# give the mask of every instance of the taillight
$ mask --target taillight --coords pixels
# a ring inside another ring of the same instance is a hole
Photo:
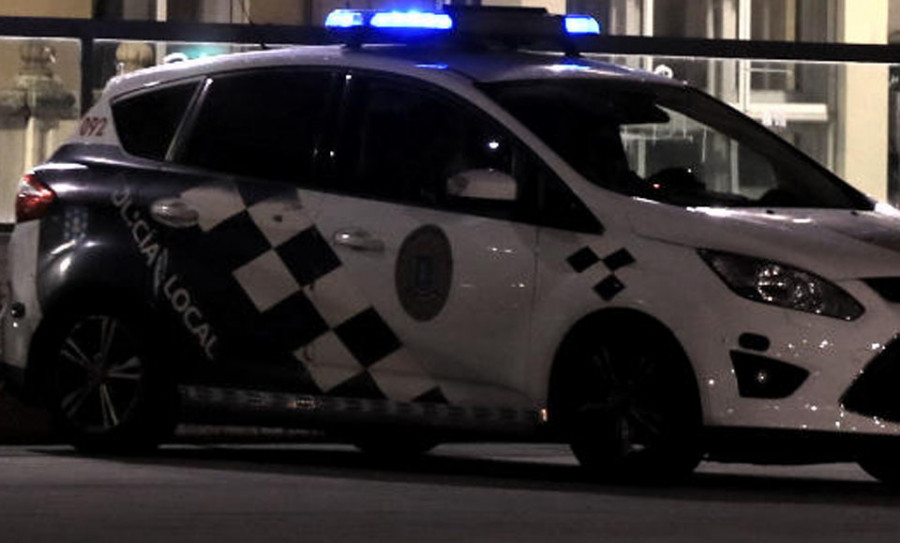
[[[40,218],[45,215],[47,211],[56,198],[56,194],[47,185],[42,182],[33,174],[29,173],[24,175],[20,181],[17,195],[15,208],[16,214],[16,222],[19,223]]]

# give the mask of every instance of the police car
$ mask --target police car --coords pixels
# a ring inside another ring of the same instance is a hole
[[[879,479],[897,482],[900,427],[900,217],[893,208],[874,202],[741,113],[685,84],[578,55],[578,36],[600,30],[593,19],[526,10],[448,8],[436,13],[338,10],[327,21],[348,43],[257,52],[163,66],[114,79],[66,146],[21,180],[10,252],[12,282],[3,327],[3,367],[24,395],[47,402],[64,434],[81,450],[123,452],[147,449],[166,439],[177,421],[321,428],[346,437],[365,450],[391,455],[417,454],[450,439],[567,441],[581,463],[600,476],[667,477],[689,473],[702,458],[770,462],[854,460]]]

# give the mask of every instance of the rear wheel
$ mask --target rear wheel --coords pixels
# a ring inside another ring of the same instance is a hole
[[[52,411],[58,428],[76,448],[89,452],[112,453],[128,453],[152,450],[163,439],[169,435],[174,427],[174,391],[155,364],[158,358],[152,344],[146,337],[146,322],[116,311],[97,311],[68,317],[57,326],[48,351],[48,381]]]
[[[354,445],[363,452],[381,460],[393,461],[398,460],[406,460],[424,455],[439,445],[439,441],[433,437],[413,435],[415,430],[405,432],[395,431],[387,431],[378,435],[357,436],[353,440]]]
[[[698,439],[701,419],[699,401],[695,378],[686,359],[673,339],[657,334],[648,335],[635,333],[637,326],[603,329],[599,334],[583,335],[568,343],[561,353],[561,367],[554,379],[555,389],[551,405],[553,420],[559,424],[570,443],[573,452],[583,466],[602,478],[632,480],[665,480],[687,476],[699,463]]]

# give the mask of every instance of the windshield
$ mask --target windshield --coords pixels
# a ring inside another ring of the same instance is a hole
[[[732,108],[690,88],[659,84],[640,84],[606,80],[554,79],[486,84],[484,90],[541,138],[590,182],[617,192],[681,206],[756,207],[794,207],[872,209],[872,203],[863,195],[776,136]]]

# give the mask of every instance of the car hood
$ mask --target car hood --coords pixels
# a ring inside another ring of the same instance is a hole
[[[637,205],[627,214],[632,230],[644,237],[699,248],[713,249],[760,257],[790,264],[833,279],[900,276],[900,212],[887,205],[879,204],[874,211],[811,209],[682,208],[648,201],[636,201]]]

